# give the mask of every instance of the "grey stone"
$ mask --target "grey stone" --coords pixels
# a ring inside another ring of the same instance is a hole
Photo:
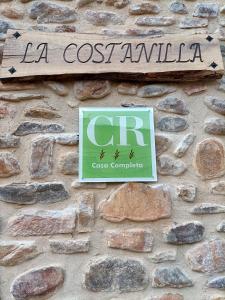
[[[218,88],[218,90],[225,92],[225,77],[224,75],[220,81],[220,84]]]
[[[149,256],[150,261],[157,264],[160,263],[167,262],[171,262],[176,261],[177,253],[178,252],[174,249],[170,249],[172,250],[163,250],[153,254],[154,255]]]
[[[78,239],[76,240],[50,240],[50,248],[53,253],[62,254],[68,254],[83,253],[88,252],[90,247],[90,243],[89,239]]]
[[[203,238],[204,233],[205,229],[203,225],[199,222],[198,221],[194,221],[192,222],[188,222],[181,224],[173,224],[171,228],[168,229],[165,233],[165,239],[167,243],[178,245],[183,244],[190,244],[198,242],[202,240]]]
[[[225,195],[225,181],[220,181],[212,183],[211,182],[211,186],[210,190],[212,194],[219,195]]]
[[[212,118],[205,120],[204,125],[204,129],[206,133],[216,135],[225,135],[225,121],[223,119],[217,118]]]
[[[8,152],[2,152],[4,153],[0,153],[0,178],[5,178],[17,175],[21,173],[20,165],[17,159],[12,153]]]
[[[24,262],[33,258],[39,255],[41,252],[38,250],[37,245],[34,241],[0,241],[0,265],[3,266],[14,266]]]
[[[186,17],[182,19],[181,20],[179,24],[179,27],[183,29],[201,28],[207,27],[208,25],[208,19],[194,18]]]
[[[187,14],[188,12],[187,8],[185,4],[179,1],[175,1],[171,3],[170,6],[170,11],[178,14]]]
[[[105,0],[105,4],[109,6],[114,6],[116,8],[120,9],[125,7],[129,4],[130,0]]]
[[[187,126],[189,126],[187,122],[184,118],[178,117],[174,117],[166,116],[164,117],[160,117],[157,123],[157,128],[162,131],[173,132],[178,132],[183,131],[189,127]]]
[[[64,131],[64,127],[58,124],[53,124],[55,123],[50,124],[46,124],[35,122],[22,122],[17,128],[13,134],[17,136],[23,136],[31,134],[40,133],[60,133]]]
[[[77,0],[76,3],[76,8],[80,8],[85,6],[91,3],[95,2],[95,0]]]
[[[4,202],[19,204],[24,204],[45,203],[52,203],[65,200],[69,197],[69,195],[64,186],[62,182],[46,182],[44,183],[17,183],[5,185],[0,186],[0,200]]]
[[[3,134],[5,135],[0,135],[0,149],[13,148],[18,148],[20,144],[20,138],[14,136],[10,134]]]
[[[225,206],[213,203],[203,203],[196,205],[191,209],[191,213],[196,215],[213,214],[224,213],[225,211]]]
[[[176,23],[176,19],[173,17],[166,17],[162,16],[158,17],[142,16],[138,17],[135,23],[136,25],[143,26],[168,26],[172,25]]]
[[[219,8],[218,4],[212,3],[199,3],[197,4],[196,4],[193,15],[195,17],[212,18],[213,18],[217,17],[219,12]]]
[[[84,284],[87,289],[94,292],[98,292],[102,291],[109,292],[118,292],[122,293],[143,290],[147,287],[148,283],[148,276],[144,265],[137,260],[133,259],[123,259],[115,257],[109,257],[101,257],[94,260],[89,263],[87,271],[85,273]]]
[[[211,288],[222,289],[220,290],[225,290],[225,276],[219,276],[221,277],[217,277],[208,281],[207,283],[207,287]]]
[[[165,287],[180,288],[189,287],[193,286],[193,283],[191,279],[178,267],[162,267],[155,269],[153,273],[152,286],[155,287]]]
[[[73,152],[69,152],[61,156],[59,160],[59,168],[60,172],[64,174],[65,175],[76,175],[78,174],[78,170],[79,166],[78,167],[79,159],[78,153]]]
[[[55,138],[55,142],[61,145],[74,146],[78,144],[79,142],[79,134],[77,133],[61,133],[63,134],[56,135]]]
[[[14,29],[15,27],[15,25],[11,22],[10,21],[1,19],[0,22],[0,35],[2,34],[6,34],[7,30],[10,29]]]
[[[155,135],[156,151],[156,155],[159,156],[163,153],[168,150],[172,143],[171,139],[164,135],[157,134]]]
[[[137,96],[141,97],[142,98],[149,98],[156,97],[172,93],[176,91],[176,89],[169,87],[165,85],[156,84],[154,85],[150,84],[152,85],[147,85],[143,86],[138,89]]]
[[[128,83],[120,83],[117,88],[118,93],[124,95],[136,95],[137,93],[138,86],[136,84]]]
[[[30,174],[32,179],[38,179],[47,177],[47,176],[52,174],[53,166],[53,154],[54,142],[51,138],[47,137],[40,137],[38,138],[32,142],[32,149],[29,170],[30,168]]]
[[[76,215],[76,211],[75,207],[71,206],[64,209],[56,210],[25,209],[20,211],[15,215],[9,218],[8,223],[8,233],[12,236],[38,236],[60,234],[73,233],[75,228]]]
[[[159,174],[163,175],[172,176],[178,176],[184,173],[187,169],[187,167],[185,163],[180,160],[175,160],[171,157],[168,155],[161,155],[158,159],[158,170]]]
[[[47,297],[51,296],[53,292],[55,292],[57,288],[61,287],[64,281],[64,272],[62,268],[57,266],[46,266],[48,267],[43,267],[30,270],[18,276],[13,282],[11,286],[10,291],[16,300],[28,299],[37,298],[42,296]]]
[[[197,136],[191,133],[190,133],[183,137],[183,138],[178,145],[174,152],[174,154],[175,156],[180,158],[183,157],[193,143],[196,137]]]
[[[17,102],[28,100],[41,99],[45,98],[45,95],[41,94],[22,93],[8,93],[6,94],[0,94],[0,100],[4,101]]]
[[[167,98],[160,101],[158,103],[156,106],[158,110],[162,111],[169,112],[182,115],[186,115],[189,114],[189,110],[187,108],[186,103],[182,100],[179,99],[175,97],[167,97]]]
[[[175,191],[175,196],[177,200],[182,200],[186,202],[194,202],[196,198],[197,188],[194,184],[186,183],[188,184],[181,184],[176,186]]]
[[[158,14],[160,11],[160,9],[158,5],[151,3],[146,2],[142,2],[142,3],[135,4],[131,4],[129,7],[129,14],[134,15],[151,14]]]
[[[86,20],[90,23],[96,26],[119,25],[124,24],[124,18],[115,13],[106,11],[100,11],[86,10],[85,15],[84,15]]]
[[[210,96],[206,98],[204,102],[206,106],[212,110],[213,111],[218,113],[222,115],[225,115],[225,100],[213,97],[214,96]]]
[[[77,13],[76,13],[75,9],[70,9],[72,8],[63,5],[52,3],[54,2],[46,1],[35,1],[32,5],[30,10],[29,13],[30,18],[35,19],[37,19],[37,23],[70,23],[76,21],[77,17]]]
[[[63,96],[67,96],[69,92],[68,88],[63,84],[59,82],[51,81],[43,81],[44,85],[54,92],[56,95]]]
[[[216,229],[217,229],[218,232],[225,232],[225,221],[222,221],[222,222],[218,224]],[[225,212],[224,210],[223,212]]]
[[[80,233],[90,232],[93,231],[94,227],[95,219],[95,201],[94,194],[91,192],[87,192],[87,191],[79,194],[77,198],[77,231]]]
[[[186,258],[190,266],[193,271],[201,272],[210,274],[212,273],[216,273],[223,272],[225,269],[225,242],[224,240],[216,239],[212,239],[212,240],[201,243],[188,250],[186,254]]]

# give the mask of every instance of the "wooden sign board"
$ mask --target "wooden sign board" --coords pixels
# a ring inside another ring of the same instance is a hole
[[[200,34],[185,36],[186,35],[174,35],[170,34],[166,36],[157,38],[120,36],[110,37],[98,34],[53,33],[26,31],[22,30],[9,30],[7,36],[4,48],[3,58],[0,75],[1,79],[24,79],[57,78],[62,78],[70,76],[81,78],[90,76],[100,78],[154,81],[191,81],[206,78],[220,78],[224,71],[223,61],[220,50],[219,41],[214,37],[210,35]]]

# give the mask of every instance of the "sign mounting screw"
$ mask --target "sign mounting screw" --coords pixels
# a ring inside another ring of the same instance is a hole
[[[209,34],[206,39],[207,40],[210,42],[213,40],[213,36],[212,38]]]
[[[17,70],[13,67],[11,67],[8,71],[12,74],[14,74],[16,71]]]
[[[214,69],[218,66],[215,62],[212,62],[210,66]]]
[[[13,35],[16,39],[20,37],[22,35],[20,33],[16,31]]]

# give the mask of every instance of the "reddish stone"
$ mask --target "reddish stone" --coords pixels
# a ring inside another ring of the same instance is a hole
[[[119,188],[110,195],[109,198],[101,202],[99,206],[100,213],[103,218],[109,221],[114,222],[120,222],[126,219],[136,221],[152,221],[164,218],[169,218],[171,214],[171,205],[170,194],[167,188],[163,185],[159,185],[149,186],[145,184],[141,183],[126,183]]]
[[[19,163],[17,159],[11,153],[7,152],[0,154],[0,178],[8,177],[12,176],[17,175],[21,172]]]
[[[78,221],[77,228],[78,232],[89,232],[93,230],[94,222],[94,204],[95,206],[94,199],[94,194],[91,192],[84,192],[80,194],[78,198],[78,210],[77,215]]]
[[[64,273],[62,268],[54,266],[48,266],[50,267],[45,267],[37,269],[34,269],[24,273],[16,278],[13,282],[10,290],[15,299],[31,299],[32,297],[45,296],[55,291],[59,287],[63,285],[64,279]]]

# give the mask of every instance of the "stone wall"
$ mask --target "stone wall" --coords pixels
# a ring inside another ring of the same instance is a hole
[[[41,82],[0,85],[0,275],[0,300],[20,299],[89,300],[138,300],[224,300],[225,278],[225,162],[224,158],[225,126],[225,77],[220,81],[173,84],[156,84],[96,81]],[[149,38],[169,33],[191,34],[197,32],[216,33],[221,38],[221,50],[225,57],[225,47],[222,42],[225,38],[225,8],[223,0],[207,1],[179,1],[161,0],[155,1],[109,0],[43,1],[15,0],[0,0],[0,36],[2,49],[7,28],[23,28],[34,30],[65,32],[97,32],[109,35],[149,36]],[[158,165],[158,184],[132,183],[128,184],[78,183],[78,107],[94,106],[137,106],[154,106]]]

